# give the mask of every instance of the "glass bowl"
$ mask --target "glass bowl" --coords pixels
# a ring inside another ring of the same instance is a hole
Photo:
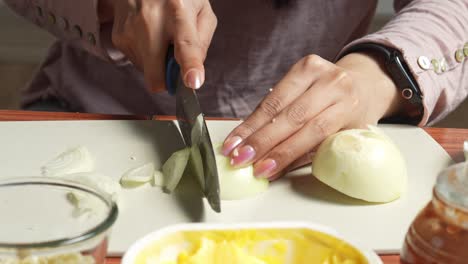
[[[0,180],[0,264],[9,263],[94,263],[99,264],[104,263],[107,252],[107,241],[110,230],[118,215],[117,205],[108,197],[100,192],[89,187],[76,183],[59,179],[34,177],[35,178],[19,178]]]

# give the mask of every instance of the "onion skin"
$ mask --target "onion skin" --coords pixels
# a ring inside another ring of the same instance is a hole
[[[317,179],[331,187],[349,196],[366,201],[371,202],[383,203],[392,201],[399,198],[406,189],[407,185],[407,172],[405,160],[396,145],[380,130],[371,126],[369,130],[361,129],[356,129],[341,131],[327,138],[320,146],[312,160],[312,170],[313,174]]]

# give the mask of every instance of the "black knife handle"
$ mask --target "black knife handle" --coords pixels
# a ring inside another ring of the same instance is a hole
[[[166,88],[168,92],[170,95],[174,95],[176,92],[177,82],[180,72],[180,67],[177,62],[174,55],[174,45],[170,44],[166,55],[166,59],[165,66],[166,66],[165,79]]]

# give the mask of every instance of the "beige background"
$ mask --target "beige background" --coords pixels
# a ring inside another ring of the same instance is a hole
[[[15,15],[3,5],[2,0],[0,0],[0,109],[18,109],[19,91],[30,79],[38,65],[43,58],[48,47],[54,38],[46,32],[45,32]],[[468,100],[464,100],[466,101],[453,113],[437,125],[444,127],[463,127],[468,128]],[[373,24],[372,31],[376,30],[384,24],[391,16],[393,12],[392,7],[392,1],[384,1],[380,0],[378,11]]]

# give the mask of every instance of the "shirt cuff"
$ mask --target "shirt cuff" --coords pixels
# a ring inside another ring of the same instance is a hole
[[[435,108],[438,95],[436,90],[432,88],[434,84],[433,78],[438,75],[451,70],[458,65],[457,63],[448,59],[439,59],[443,56],[439,54],[431,54],[430,52],[424,51],[424,55],[421,55],[421,48],[416,46],[411,42],[406,41],[396,37],[391,39],[384,35],[375,33],[354,41],[349,44],[338,54],[337,58],[339,58],[351,47],[363,43],[373,43],[385,46],[400,51],[412,75],[418,84],[422,94],[422,99],[424,110],[423,116],[418,125],[421,126],[428,124],[432,110]],[[437,63],[436,67],[434,67],[433,63]]]

